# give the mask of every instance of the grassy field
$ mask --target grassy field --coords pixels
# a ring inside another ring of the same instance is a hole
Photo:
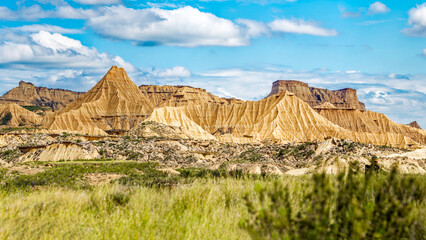
[[[339,176],[320,175],[296,177],[288,176],[251,176],[219,170],[214,171],[202,169],[180,169],[180,175],[173,175],[155,170],[159,167],[153,163],[101,161],[88,161],[76,163],[32,163],[32,167],[44,167],[44,171],[29,175],[13,171],[0,170],[0,239],[250,239],[401,239],[423,239],[426,234],[425,176],[382,173],[368,175],[352,173]],[[93,186],[86,176],[92,173],[121,175],[110,183]]]

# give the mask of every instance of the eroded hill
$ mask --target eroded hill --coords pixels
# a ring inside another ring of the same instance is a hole
[[[8,104],[0,104],[0,127],[11,127],[30,126],[32,127],[41,124],[43,117],[24,108],[14,103]]]
[[[420,144],[412,139],[401,134],[392,132],[357,132],[348,130],[338,126],[319,114],[306,103],[292,93],[288,92],[281,92],[258,101],[247,101],[242,104],[224,105],[214,105],[210,104],[192,105],[177,108],[169,107],[157,108],[147,120],[174,126],[178,126],[183,128],[190,132],[196,130],[193,136],[202,139],[209,134],[214,135],[219,141],[243,143],[267,141],[268,140],[275,142],[296,142],[319,141],[332,137],[343,138],[359,142],[401,147],[406,147]]]
[[[32,84],[27,82],[21,81],[18,86],[12,89],[0,97],[0,104],[15,103],[22,106],[29,106],[48,107],[54,109],[59,109],[65,106],[73,101],[84,93],[60,89],[54,89],[43,87],[37,87]]]
[[[151,85],[142,85],[138,87],[150,100],[152,104],[156,107],[161,107],[168,106],[172,107],[183,106],[191,104],[211,103],[214,104],[233,104],[242,103],[243,101],[238,99],[232,98],[221,98],[208,92],[204,89],[187,86],[173,86],[167,85],[163,86]]]
[[[59,111],[48,119],[45,127],[52,131],[67,131],[98,135],[105,135],[107,130],[129,130],[148,117],[151,113],[154,107],[147,97],[143,95],[136,85],[130,79],[124,69],[113,66],[108,72],[93,88],[76,100]]]

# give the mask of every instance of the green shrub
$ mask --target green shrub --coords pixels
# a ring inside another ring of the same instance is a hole
[[[349,171],[348,175],[340,175],[335,179],[326,175],[313,175],[311,183],[313,186],[309,192],[303,194],[295,205],[291,202],[292,196],[288,188],[277,182],[270,188],[259,188],[254,197],[246,196],[246,205],[250,216],[242,222],[241,226],[255,239],[419,239],[425,236],[426,229],[424,212],[426,191],[425,184],[425,176],[409,176],[399,175],[394,171],[388,174],[383,173],[365,176]]]
[[[7,125],[10,121],[12,119],[12,115],[10,112],[6,114],[1,120],[0,126],[1,125]]]

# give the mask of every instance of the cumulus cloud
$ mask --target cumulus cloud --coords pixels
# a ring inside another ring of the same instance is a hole
[[[159,77],[164,78],[177,77],[181,78],[182,77],[190,77],[191,75],[191,71],[188,69],[182,66],[174,66],[176,67],[166,69],[166,70],[158,72],[157,75]]]
[[[270,31],[267,25],[262,22],[254,21],[255,20],[242,19],[238,19],[236,22],[243,26],[243,30],[245,33],[247,37],[253,38],[258,37],[264,35],[268,35]]]
[[[189,6],[170,10],[158,9],[159,8],[139,9],[127,8],[123,6],[102,7],[101,13],[89,19],[88,26],[96,32],[101,35],[108,38],[131,41],[143,46],[167,45],[183,47],[212,46],[244,46],[249,44],[251,39],[265,35],[269,35],[270,32],[281,32],[301,34],[307,34],[319,36],[333,36],[337,35],[337,30],[321,28],[317,23],[294,19],[295,20],[282,19],[278,19],[268,24],[257,21],[245,19],[239,19],[234,22],[197,9]]]
[[[35,20],[47,18],[52,18],[75,19],[87,19],[94,16],[98,14],[98,12],[92,9],[74,8],[69,5],[65,3],[62,5],[56,6],[56,10],[45,10],[38,5],[33,5],[29,7],[24,7],[18,8],[15,12],[6,7],[0,6],[0,19],[6,20],[23,21]]]
[[[64,34],[72,34],[81,33],[83,32],[79,29],[71,29],[63,28],[59,26],[44,24],[34,24],[30,25],[25,25],[17,27],[8,28],[9,30],[23,32],[38,32],[43,31],[59,33]]]
[[[422,54],[422,56],[426,56],[426,49],[423,49]]]
[[[0,6],[0,19],[7,20],[36,20],[41,18],[45,18],[49,17],[52,13],[51,11],[45,11],[38,5],[33,5],[29,7],[22,7],[15,11],[13,11],[6,7],[2,6]]]
[[[117,4],[121,3],[121,0],[72,0],[75,2],[86,5],[104,5]]]
[[[412,26],[411,28],[407,28],[402,30],[402,32],[406,34],[406,35],[422,37],[426,37],[426,3],[422,3],[424,4],[418,5],[414,8],[410,9],[409,14],[408,24]]]
[[[248,44],[248,40],[238,26],[231,21],[226,19],[220,18],[210,13],[202,12],[195,8],[189,6],[172,10],[165,10],[156,8],[148,9],[133,9],[122,6],[113,6],[104,8],[104,14],[89,19],[88,24],[92,29],[103,36],[117,39],[134,41],[142,45],[168,45],[185,47],[206,46],[242,46]]]
[[[368,13],[372,15],[377,14],[383,14],[389,12],[390,10],[386,5],[378,1],[375,2],[369,6]]]
[[[6,7],[0,7],[0,19],[13,20],[36,20],[41,18],[86,19],[86,25],[98,34],[106,38],[118,40],[127,40],[142,46],[165,45],[183,47],[214,46],[248,46],[251,39],[263,36],[269,36],[271,32],[281,32],[299,34],[306,34],[318,36],[336,36],[338,31],[320,27],[318,23],[295,19],[277,19],[273,22],[267,23],[246,19],[240,19],[233,21],[218,17],[213,14],[189,6],[172,9],[149,8],[141,9],[128,8],[122,5],[104,6],[92,8],[75,8],[63,1],[55,1],[55,10],[44,10],[38,5],[34,5],[28,8],[23,7],[13,11]],[[63,33],[76,33],[80,30],[68,30],[56,26],[35,24],[14,29],[28,32],[45,31]],[[112,3],[114,0],[78,0],[89,4]]]
[[[9,67],[18,68],[23,66],[37,68],[60,68],[64,67],[81,68],[107,68],[113,65],[125,66],[130,71],[137,69],[117,56],[112,56],[105,53],[100,53],[94,48],[90,48],[85,46],[79,41],[62,35],[58,33],[52,33],[44,31],[32,34],[25,38],[21,42],[5,41],[0,45],[0,63]]]
[[[272,31],[290,33],[302,34],[306,34],[320,36],[335,36],[339,33],[336,30],[323,28],[319,27],[317,23],[296,19],[292,20],[286,19],[277,19],[269,23],[269,28],[270,27]]]

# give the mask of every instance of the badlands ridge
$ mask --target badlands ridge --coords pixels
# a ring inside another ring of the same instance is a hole
[[[86,93],[76,93],[65,90],[42,88],[23,82],[0,98],[0,110],[3,125],[10,127],[23,126],[37,127],[41,131],[56,133],[68,132],[78,134],[107,136],[112,134],[121,135],[147,121],[177,127],[192,139],[239,143],[258,143],[266,141],[277,143],[322,141],[331,138],[347,139],[356,142],[404,148],[418,148],[426,144],[426,131],[415,126],[395,123],[383,114],[364,110],[366,106],[357,99],[356,90],[348,88],[334,91],[310,87],[305,83],[297,81],[277,81],[273,83],[271,93],[260,101],[246,101],[218,97],[202,89],[185,86],[161,86],[143,85],[139,87],[132,82],[123,68],[113,66],[105,76],[91,89]],[[50,107],[51,110],[35,113],[17,105],[26,106]]]
[[[101,161],[108,160],[148,162],[157,162],[161,168],[176,173],[173,169],[189,167],[240,171],[251,174],[290,174],[295,175],[317,172],[336,173],[355,165],[361,172],[374,155],[380,158],[379,164],[383,170],[389,170],[396,164],[401,173],[426,173],[426,133],[416,122],[406,125],[395,123],[383,114],[365,110],[364,104],[359,101],[355,89],[330,90],[311,87],[299,81],[274,81],[270,95],[258,101],[245,101],[218,97],[203,89],[186,86],[156,86],[148,85],[136,86],[128,76],[124,69],[113,66],[99,82],[86,93],[75,93],[71,91],[36,87],[32,84],[23,82],[0,98],[0,168],[7,168],[10,173],[14,171],[31,173],[45,170],[32,168],[30,163],[45,161],[46,168],[58,161],[91,160]]]

